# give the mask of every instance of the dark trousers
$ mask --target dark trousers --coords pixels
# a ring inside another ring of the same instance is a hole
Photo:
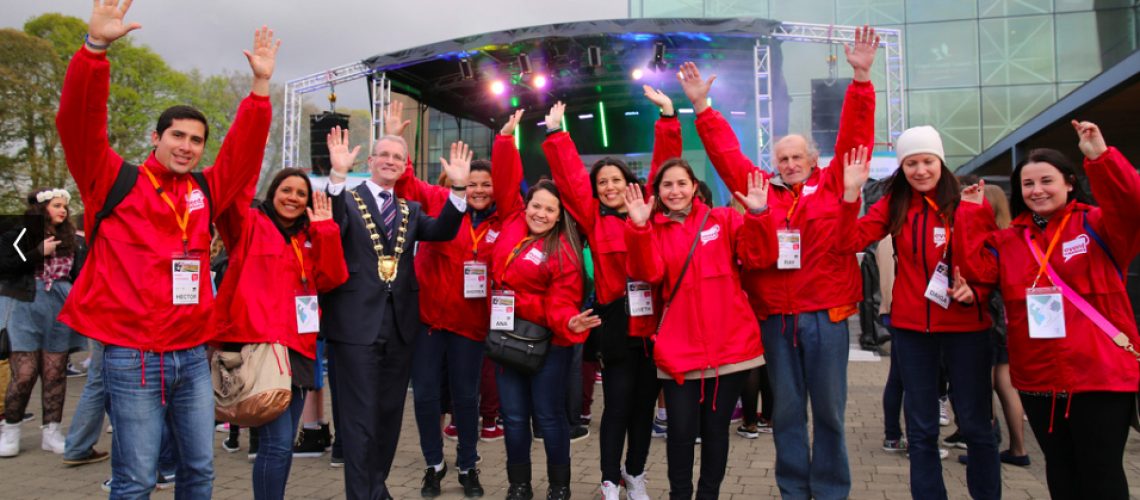
[[[686,380],[681,385],[672,380],[663,381],[663,385],[669,424],[667,439],[667,457],[670,488],[669,499],[676,500],[693,498],[693,485],[692,480],[696,436],[701,436],[701,469],[696,494],[697,500],[713,500],[718,498],[720,485],[725,475],[729,448],[729,424],[747,372],[738,372],[699,380]]]
[[[496,366],[494,362],[488,358],[484,357],[481,372],[479,406],[479,411],[482,422],[482,427],[487,428],[495,427],[497,425],[496,420],[499,417],[500,409],[498,390],[495,375]]]
[[[603,388],[604,406],[600,427],[600,461],[603,481],[610,481],[617,485],[622,478],[620,466],[623,449],[628,441],[629,450],[626,455],[625,470],[630,476],[637,476],[643,473],[649,450],[656,399],[660,387],[656,372],[656,367],[652,357],[651,344],[646,340],[644,346],[640,340],[630,347],[626,359],[613,365],[608,364],[603,367]]]
[[[959,429],[969,448],[969,461],[967,465],[967,485],[971,497],[977,499],[996,499],[1001,498],[1000,464],[991,424],[992,411],[991,344],[988,331],[941,333],[925,333],[892,328],[892,335],[905,396],[903,400],[910,465],[911,494],[916,499],[947,499],[938,448],[939,428],[939,359],[945,359],[950,384],[954,389],[951,395]]]
[[[381,307],[387,307],[381,338],[371,345],[366,346],[330,343],[336,360],[340,420],[343,425],[343,442],[346,497],[355,500],[391,498],[385,483],[391,468],[399,437],[411,368],[413,346],[405,343],[397,330],[392,302],[387,302]]]
[[[343,458],[343,439],[341,435],[342,424],[340,418],[340,413],[338,410],[338,391],[335,361],[335,356],[330,343],[326,343],[327,348],[325,351],[328,370],[328,386],[330,398],[330,405],[332,412],[333,428],[335,432],[335,437],[332,444],[332,457]],[[318,372],[317,377],[322,375]]]
[[[1047,484],[1053,500],[1083,499],[1128,499],[1129,492],[1123,464],[1123,455],[1129,432],[1129,415],[1134,403],[1135,393],[1087,392],[1070,396],[1072,400],[1042,396],[1021,395],[1021,400],[1037,440],[1045,456]]]
[[[899,440],[902,436],[900,421],[904,397],[896,346],[892,343],[890,355],[890,366],[886,382],[883,390],[882,401],[884,420],[884,440]]]
[[[496,371],[504,427],[508,466],[531,464],[530,452],[532,443],[531,424],[532,415],[543,436],[548,465],[569,465],[570,459],[569,426],[566,415],[566,386],[568,367],[573,354],[573,348],[552,345],[544,363],[537,373],[529,375],[508,367],[501,367]]]
[[[757,416],[758,412],[766,420],[770,422],[772,417],[771,413],[774,403],[772,390],[766,365],[749,370],[741,396],[743,419],[744,425],[756,425],[758,421]]]
[[[415,414],[421,448],[427,465],[432,466],[444,463],[442,436],[440,431],[441,393],[444,377],[447,378],[452,406],[453,421],[458,432],[457,465],[462,472],[474,468],[477,457],[477,444],[479,439],[478,418],[478,406],[480,375],[483,362],[483,343],[469,339],[459,334],[442,330],[429,329],[417,339],[413,359],[412,378]]]

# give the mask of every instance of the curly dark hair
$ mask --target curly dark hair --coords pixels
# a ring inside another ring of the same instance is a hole
[[[45,237],[54,236],[59,242],[54,255],[62,257],[74,255],[77,246],[76,237],[76,228],[70,219],[71,212],[68,206],[68,215],[63,222],[56,224],[47,223],[45,229]],[[56,188],[41,188],[30,193],[27,198],[28,207],[24,215],[35,216],[43,216],[47,222],[47,206],[51,203],[52,199],[42,202],[37,202],[37,196],[41,193],[50,191]]]

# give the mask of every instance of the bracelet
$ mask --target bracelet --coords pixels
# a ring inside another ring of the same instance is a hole
[[[84,35],[84,44],[89,48],[95,50],[106,50],[110,47],[110,43],[104,45],[100,45],[93,43],[90,39],[89,33]]]
[[[768,211],[768,207],[766,206],[758,209],[749,209],[748,212],[753,215],[760,215]]]
[[[329,176],[330,178],[337,177],[341,178],[342,179],[347,179],[347,175],[341,174],[335,171],[330,169]]]
[[[659,117],[662,118],[676,118],[677,115],[675,110],[672,114],[667,114],[662,111],[662,112],[659,113]]]

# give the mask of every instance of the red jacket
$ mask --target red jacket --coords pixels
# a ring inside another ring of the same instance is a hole
[[[771,264],[777,256],[776,241],[769,214],[742,216],[731,208],[710,208],[694,198],[693,208],[682,224],[659,212],[653,215],[649,224],[640,228],[627,221],[624,238],[629,254],[627,269],[630,276],[662,288],[662,295],[666,298],[675,293],[655,339],[654,355],[657,367],[681,383],[686,372],[703,369],[714,370],[724,365],[755,359],[763,354],[758,321],[751,312],[741,285],[739,261],[747,269],[761,268]],[[701,238],[677,291],[673,288],[699,230]],[[698,226],[711,209],[711,214],[701,230]]]
[[[815,168],[804,183],[802,198],[775,176],[764,174],[774,181],[770,189],[768,203],[776,229],[800,230],[802,240],[801,269],[779,271],[774,265],[766,269],[744,272],[743,283],[755,314],[761,318],[777,314],[794,314],[843,307],[853,313],[853,306],[863,298],[861,274],[855,253],[839,248],[837,239],[832,237],[838,230],[839,207],[843,194],[842,154],[860,145],[872,148],[874,143],[875,94],[871,82],[853,82],[848,88],[844,102],[834,156],[826,169]],[[742,151],[736,135],[720,113],[710,108],[698,115],[696,122],[697,130],[712,163],[731,192],[747,193],[747,175],[758,168]]]
[[[229,265],[218,294],[218,302],[214,309],[212,331],[217,333],[214,342],[235,342],[239,343],[278,342],[311,359],[316,357],[316,333],[298,334],[294,298],[299,295],[315,295],[329,291],[346,282],[348,275],[338,224],[332,220],[313,222],[307,231],[298,233],[293,239],[302,254],[307,285],[302,285],[300,265],[292,242],[287,241],[267,214],[258,208],[244,208],[248,203],[234,205],[218,217],[217,227],[229,253]]]
[[[464,217],[456,239],[444,242],[422,242],[418,245],[415,258],[416,274],[420,284],[420,318],[429,328],[453,332],[476,341],[484,341],[490,324],[488,302],[482,298],[463,298],[463,275],[465,262],[474,261],[489,265],[492,249],[502,230],[501,211],[496,207],[492,213],[474,229],[471,215]],[[449,201],[450,189],[430,184],[415,177],[414,169],[409,167],[395,185],[397,196],[419,202],[428,216],[437,217]],[[518,197],[518,188],[502,187]]]
[[[1015,218],[1010,228],[992,233],[973,233],[968,237],[972,250],[963,271],[966,278],[1000,286],[1008,320],[1008,345],[1012,383],[1018,390],[1038,392],[1136,391],[1140,378],[1137,360],[1114,343],[1103,331],[1066,299],[1064,310],[1066,337],[1059,339],[1029,339],[1025,290],[1031,286],[1040,268],[1025,241],[1026,229],[1042,254],[1058,231],[1063,231],[1049,263],[1061,279],[1129,338],[1134,346],[1140,346],[1140,339],[1122,275],[1140,251],[1140,220],[1135,215],[1136,207],[1140,206],[1140,176],[1118,150],[1110,148],[1096,160],[1085,160],[1084,167],[1099,207],[1073,202],[1052,217],[1044,231],[1034,224],[1029,210]],[[1037,286],[1050,286],[1048,277],[1043,276]],[[1072,217],[1063,228],[1059,227],[1062,220],[1070,212]]]
[[[594,264],[595,288],[599,304],[608,304],[625,296],[627,281],[626,265],[627,253],[624,238],[625,217],[609,211],[603,212],[599,200],[594,196],[589,174],[569,134],[563,131],[550,135],[542,145],[555,182],[559,189],[567,210],[579,224],[588,241]],[[655,141],[648,181],[650,188],[657,170],[665,160],[682,156],[680,122],[675,118],[661,118],[655,124]],[[653,316],[630,317],[629,333],[633,336],[648,337],[654,333],[657,323]],[[659,303],[654,311],[661,310]]]
[[[551,329],[554,333],[553,344],[560,346],[568,346],[584,342],[590,331],[572,332],[568,326],[570,318],[578,314],[583,302],[584,290],[582,264],[565,237],[561,238],[559,255],[545,255],[542,240],[534,240],[519,247],[517,257],[511,258],[508,266],[508,258],[529,234],[522,197],[517,194],[523,175],[521,160],[511,136],[498,135],[492,149],[492,178],[496,210],[503,217],[502,230],[494,245],[489,272],[494,280],[493,289],[514,291],[516,299],[516,319],[523,319]]]
[[[207,327],[213,303],[213,291],[209,284],[210,210],[190,174],[174,175],[151,155],[141,167],[153,173],[180,213],[185,213],[188,196],[195,201],[189,214],[187,229],[189,250],[201,261],[198,305],[172,305],[172,256],[183,252],[182,235],[171,208],[159,196],[146,175],[141,171],[135,187],[101,224],[97,240],[92,242],[86,270],[78,279],[58,319],[95,340],[107,344],[150,351],[173,351],[199,346],[213,336]],[[107,137],[107,106],[110,66],[105,56],[81,48],[71,61],[64,83],[56,124],[69,167],[84,203],[86,227],[91,227],[96,213],[101,209],[121,166],[122,158],[111,149]],[[232,206],[244,187],[259,174],[271,121],[271,106],[268,97],[251,95],[243,100],[213,165],[203,171],[211,192],[213,213],[218,215]]]
[[[938,263],[945,260],[953,277],[954,266],[961,266],[967,252],[952,244],[953,233],[987,232],[997,228],[988,204],[983,205],[988,212],[972,212],[961,202],[951,223],[954,231],[948,231],[946,225],[922,195],[914,194],[911,198],[904,224],[893,240],[895,252],[896,272],[893,293],[891,323],[893,327],[921,332],[974,332],[986,330],[992,325],[986,306],[990,287],[973,286],[976,298],[973,304],[967,305],[951,300],[949,307],[945,309],[925,297],[927,287]],[[848,229],[845,238],[851,249],[863,247],[888,235],[890,194],[870,207],[865,216],[854,223],[852,216],[857,210],[858,203],[843,203],[844,223],[840,226]]]

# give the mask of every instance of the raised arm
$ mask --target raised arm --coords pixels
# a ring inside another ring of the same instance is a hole
[[[717,75],[713,75],[707,81],[702,79],[699,71],[694,63],[687,62],[682,65],[678,78],[686,95],[690,100],[697,114],[696,123],[697,131],[707,154],[718,174],[731,192],[745,192],[748,188],[748,175],[758,169],[742,151],[738,138],[722,115],[707,104],[708,92]],[[764,171],[765,177],[770,175]]]
[[[309,233],[313,246],[312,250],[313,262],[313,283],[318,293],[326,293],[346,282],[348,278],[348,274],[338,225],[332,218],[331,200],[323,193],[316,191],[313,195],[313,207],[307,209],[310,222]]]
[[[826,181],[835,191],[843,188],[843,168],[829,168],[843,165],[840,161],[840,153],[860,147],[872,150],[874,145],[874,133],[876,96],[870,78],[870,68],[873,63],[880,40],[873,29],[866,26],[856,29],[854,43],[845,45],[844,48],[848,63],[853,69],[854,77],[846,92],[843,104],[833,157],[829,166],[825,171]]]
[[[491,173],[497,213],[502,217],[508,217],[523,209],[522,197],[519,192],[523,176],[523,168],[520,154],[514,143],[514,136],[498,134],[495,139],[492,149],[492,164]]]
[[[594,197],[590,179],[575,145],[567,132],[562,129],[549,134],[543,144],[543,150],[551,171],[554,182],[558,187],[570,215],[582,225],[583,230],[588,237],[593,235],[595,219],[599,209],[599,201]],[[546,123],[560,123],[566,106],[558,101],[546,117]]]
[[[736,211],[731,211],[734,241],[733,245],[735,256],[746,269],[762,269],[774,265],[778,256],[778,246],[775,227],[770,215],[767,205],[769,190],[769,182],[758,170],[749,176],[749,189],[747,194],[737,192],[733,193],[746,209],[746,215],[742,218]]]
[[[423,241],[449,241],[454,239],[462,222],[463,214],[466,210],[465,192],[470,171],[470,164],[473,154],[465,143],[459,141],[451,145],[450,160],[440,158],[444,172],[448,177],[453,187],[447,202],[440,212],[438,218],[433,218],[419,210],[419,229],[415,239]],[[461,190],[454,189],[461,186]]]
[[[651,227],[649,221],[654,200],[653,196],[645,200],[640,189],[635,185],[629,185],[625,196],[628,212],[628,217],[624,233],[624,237],[628,254],[626,261],[627,271],[632,279],[658,285],[662,284],[665,268],[664,262],[653,245]]]
[[[1090,122],[1078,122],[1074,120],[1072,123],[1080,138],[1079,147],[1085,156],[1084,165],[1092,192],[1100,207],[1102,231],[1098,233],[1104,238],[1119,266],[1127,266],[1140,250],[1140,220],[1134,213],[1140,205],[1140,176],[1127,159],[1114,147],[1107,146],[1097,125]]]
[[[429,215],[436,216],[440,213],[449,196],[449,188],[429,183],[416,176],[414,167],[409,158],[404,173],[397,181],[394,188],[397,197],[419,202]]]
[[[681,129],[671,99],[658,89],[654,89],[648,85],[643,85],[643,90],[647,98],[661,109],[661,117],[655,122],[654,145],[650,168],[647,178],[646,192],[652,195],[652,188],[657,173],[662,164],[669,159],[681,157],[683,150]]]
[[[995,285],[999,278],[999,261],[996,243],[996,225],[991,207],[985,200],[977,186],[970,186],[964,194],[955,213],[954,228],[952,234],[951,247],[954,253],[954,262],[956,269],[966,281],[972,284]],[[976,190],[977,196],[971,196]]]

